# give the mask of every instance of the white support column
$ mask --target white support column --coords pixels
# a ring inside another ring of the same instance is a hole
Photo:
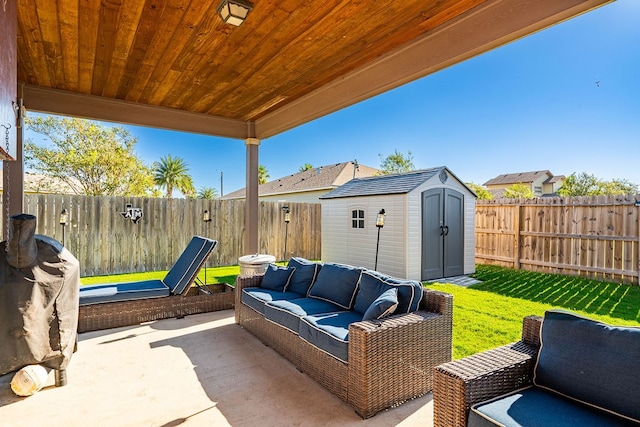
[[[258,159],[260,140],[257,138],[245,138],[246,152],[246,195],[245,218],[245,243],[244,254],[253,254],[258,253],[258,193],[258,168],[259,166]]]

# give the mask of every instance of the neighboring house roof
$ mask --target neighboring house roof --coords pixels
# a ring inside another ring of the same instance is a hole
[[[557,175],[550,177],[547,181],[546,179],[545,184],[550,184],[560,182],[565,180],[567,178],[563,175]]]
[[[340,186],[356,177],[357,178],[365,177],[374,175],[380,172],[378,169],[355,163],[352,161],[317,167],[274,180],[258,186],[258,196],[264,196],[324,190],[329,191]],[[221,197],[221,199],[236,199],[245,197],[245,187]]]
[[[476,194],[470,189],[452,173],[448,168],[443,166],[433,168],[397,174],[392,174],[356,179],[350,181],[327,194],[320,197],[320,199],[327,199],[352,197],[409,193],[427,180],[444,171],[448,174],[454,177],[473,194]]]
[[[550,180],[555,177],[548,169],[543,171],[539,171],[527,172],[504,174],[498,176],[488,181],[483,184],[484,186],[493,185],[505,185],[507,186],[519,183],[531,183],[537,180],[542,176],[548,176]]]
[[[24,193],[67,194],[75,194],[72,188],[66,183],[58,179],[53,179],[45,175],[37,174],[29,172],[24,172]],[[0,172],[0,190],[4,188],[3,182],[4,174]]]

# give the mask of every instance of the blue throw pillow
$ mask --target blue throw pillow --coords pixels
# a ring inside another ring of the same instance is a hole
[[[318,264],[299,257],[293,257],[288,261],[288,266],[296,269],[293,275],[289,284],[284,290],[288,292],[295,292],[306,297],[310,287],[316,279],[320,265]]]
[[[391,288],[383,293],[375,300],[373,302],[364,314],[363,319],[364,320],[380,319],[393,314],[398,305],[398,288]]]
[[[361,314],[364,314],[376,299],[386,291],[392,288],[392,286],[384,282],[384,278],[372,273],[368,271],[364,271],[362,274],[353,310]]]
[[[554,391],[564,396],[640,422],[640,407],[637,388],[640,383],[640,370],[637,365],[640,358],[640,327],[620,327],[612,326],[571,313],[559,310],[546,311],[541,330],[541,345],[534,373],[534,385]]]
[[[280,267],[274,264],[270,264],[267,268],[261,283],[260,287],[280,292],[284,292],[285,288],[289,284],[291,277],[295,271],[295,268],[291,267]]]
[[[423,288],[421,282],[409,280],[403,280],[392,278],[387,278],[385,283],[398,288],[398,300],[399,304],[396,313],[410,313],[418,310],[423,294]]]
[[[353,304],[360,279],[362,273],[362,269],[355,267],[339,264],[327,263],[322,266],[316,280],[311,287],[308,293],[309,297],[328,301],[348,310]]]

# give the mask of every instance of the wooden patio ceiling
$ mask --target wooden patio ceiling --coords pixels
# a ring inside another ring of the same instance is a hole
[[[238,28],[223,23],[216,13],[218,0],[17,0],[18,35],[17,47],[19,91],[27,109],[46,112],[236,138],[266,138],[431,73],[604,4],[610,0],[413,0],[391,1],[365,0],[253,0],[254,7],[245,23]]]

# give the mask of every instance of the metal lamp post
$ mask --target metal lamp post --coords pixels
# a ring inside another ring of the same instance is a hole
[[[69,220],[68,210],[64,209],[63,209],[60,214],[59,218],[59,222],[62,227],[62,243],[64,247],[66,245],[65,232],[65,228]]]
[[[209,210],[205,210],[203,213],[203,217],[202,218],[205,225],[208,225],[211,221],[212,219]],[[208,284],[207,283],[207,267],[206,265],[208,260],[209,259],[205,260],[204,271],[204,285]]]
[[[377,270],[378,255],[379,249],[380,234],[380,230],[384,227],[385,216],[386,214],[385,209],[381,209],[377,215],[376,222],[376,226],[378,230],[377,235],[376,253],[374,270]]]
[[[284,255],[283,260],[287,260],[287,245],[288,229],[288,225],[290,221],[290,210],[288,206],[283,206],[282,209],[284,212],[285,230],[284,251]]]

